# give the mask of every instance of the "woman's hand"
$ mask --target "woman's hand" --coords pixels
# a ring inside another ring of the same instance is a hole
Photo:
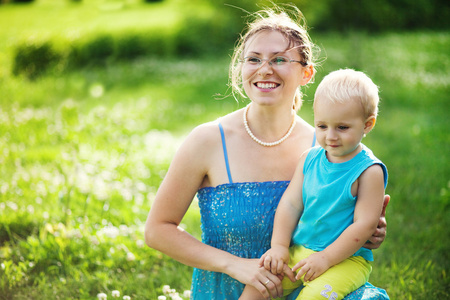
[[[385,216],[386,214],[386,208],[390,200],[390,196],[389,195],[385,195],[382,212],[379,221],[378,226],[372,237],[362,246],[369,249],[376,249],[380,247],[386,236],[386,232],[387,224]]]
[[[240,258],[234,262],[229,265],[226,273],[240,282],[254,287],[262,294],[265,299],[276,298],[282,297],[283,293],[281,282],[282,276],[278,276],[273,274],[268,270],[263,267],[259,267],[259,259],[246,259]],[[289,269],[289,268],[286,264],[286,268]]]

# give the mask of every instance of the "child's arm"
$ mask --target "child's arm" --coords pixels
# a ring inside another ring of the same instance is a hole
[[[312,254],[307,258],[302,260],[294,266],[293,271],[301,269],[295,278],[299,279],[305,274],[304,281],[309,281],[315,279],[332,266],[344,260],[352,255],[363,246],[366,241],[370,238],[377,226],[383,205],[384,197],[384,176],[382,168],[378,165],[373,165],[362,173],[358,180],[358,197],[355,208],[354,217],[354,223],[343,232],[338,239],[322,251]]]
[[[303,167],[307,151],[302,156],[290,183],[283,195],[278,205],[277,210],[275,215],[273,233],[271,243],[271,248],[261,257],[260,262],[261,266],[263,266],[274,274],[283,274],[283,270],[285,266],[289,261],[289,250],[288,250],[291,240],[292,234],[297,225],[303,209],[302,191],[303,181]]]

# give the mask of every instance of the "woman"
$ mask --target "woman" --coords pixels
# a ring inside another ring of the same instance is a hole
[[[246,284],[254,286],[265,298],[282,296],[281,279],[258,265],[258,258],[269,248],[275,209],[294,172],[301,154],[315,143],[314,129],[296,114],[301,105],[299,87],[308,84],[314,76],[313,46],[305,29],[285,14],[267,10],[258,15],[257,20],[253,22],[235,50],[231,67],[231,83],[236,92],[243,95],[242,86],[251,103],[248,107],[231,113],[214,122],[200,125],[191,132],[176,154],[166,176],[159,189],[146,223],[145,237],[148,245],[187,265],[195,267],[192,288],[192,299],[238,299]],[[202,221],[202,243],[178,227],[196,193],[199,201]],[[372,240],[371,248],[377,248],[384,238],[386,225],[383,214],[380,218],[380,226]],[[370,286],[357,289],[354,299],[362,299],[357,293],[370,293],[379,294],[379,290]],[[287,269],[288,276],[293,278],[293,274]],[[384,299],[372,297],[363,299]]]

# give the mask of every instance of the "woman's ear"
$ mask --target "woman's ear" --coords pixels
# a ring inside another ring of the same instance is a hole
[[[374,127],[376,122],[376,117],[372,115],[373,116],[368,117],[365,121],[364,133],[366,134],[370,132]]]
[[[312,78],[314,74],[314,69],[312,65],[307,65],[307,66],[302,68],[302,77],[301,84],[302,86],[307,84],[308,83],[309,83]]]

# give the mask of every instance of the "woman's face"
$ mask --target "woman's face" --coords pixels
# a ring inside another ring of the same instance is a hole
[[[265,105],[272,105],[286,102],[292,104],[296,91],[299,86],[307,83],[310,77],[305,76],[306,67],[297,62],[293,62],[290,60],[301,61],[302,59],[299,53],[294,49],[288,50],[289,42],[280,32],[266,30],[255,34],[246,44],[244,50],[244,62],[242,66],[242,73],[243,87],[247,95],[252,101]]]

